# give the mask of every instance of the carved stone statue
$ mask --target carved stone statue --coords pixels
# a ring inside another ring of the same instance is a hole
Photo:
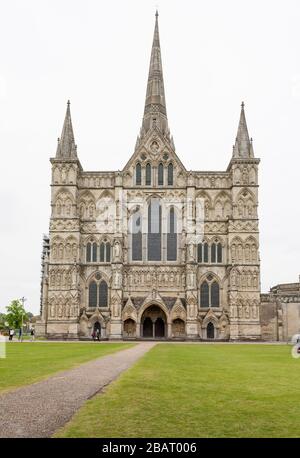
[[[120,306],[119,302],[117,298],[115,298],[115,301],[114,301],[112,309],[113,313],[113,317],[117,318],[118,317],[120,316]]]
[[[244,167],[242,176],[243,184],[248,184],[248,172],[246,167]]]
[[[116,269],[114,272],[114,288],[119,289],[121,288],[122,279],[122,275],[119,269]]]
[[[75,265],[72,270],[71,277],[72,275],[72,287],[75,287],[76,286],[77,278],[77,269]]]
[[[120,242],[118,241],[116,241],[114,245],[114,259],[117,260],[121,260],[122,252],[122,247]]]
[[[194,251],[195,253],[195,247],[193,243],[190,243],[188,246],[189,261],[193,261],[195,260],[195,256]]]
[[[236,287],[236,282],[237,274],[234,268],[232,271],[231,280],[232,285],[231,283],[232,288],[233,287]]]
[[[62,168],[61,175],[62,182],[65,183],[66,181],[66,172],[65,168]]]
[[[55,305],[52,304],[50,307],[50,315],[53,319],[55,316]]]

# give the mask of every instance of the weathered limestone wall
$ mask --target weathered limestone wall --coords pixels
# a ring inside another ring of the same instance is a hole
[[[261,295],[261,314],[260,312],[262,335],[262,339],[272,341],[289,341],[294,334],[300,333],[300,282],[298,283],[281,284],[271,288],[270,293]]]
[[[279,340],[278,328],[277,309],[277,304],[273,302],[265,302],[261,302],[260,314],[261,326],[262,340],[269,341],[275,341]]]

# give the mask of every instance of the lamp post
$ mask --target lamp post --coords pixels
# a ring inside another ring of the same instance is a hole
[[[20,300],[22,303],[23,308],[22,315],[21,329],[21,333],[20,340],[22,343],[23,335],[23,320],[24,314],[23,312],[25,311],[24,306],[24,304],[27,299],[23,296]]]

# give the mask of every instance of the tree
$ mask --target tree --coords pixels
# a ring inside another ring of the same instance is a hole
[[[29,312],[27,312],[26,328],[26,331],[24,332],[29,332],[30,330],[31,325],[33,317],[34,317],[33,313]]]
[[[28,320],[28,316],[25,310],[21,301],[19,300],[13,300],[10,305],[6,307],[8,313],[7,313],[5,318],[8,323],[10,328],[21,328],[22,324]]]
[[[4,313],[0,313],[0,330],[4,330],[6,327],[5,322],[7,321],[6,319],[6,315]]]

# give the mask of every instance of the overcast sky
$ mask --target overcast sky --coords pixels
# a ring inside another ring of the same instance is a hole
[[[254,140],[255,155],[261,158],[259,181],[260,244],[262,291],[267,292],[269,287],[281,282],[296,282],[300,273],[299,210],[300,120],[300,0],[217,0],[211,1],[183,0],[0,0],[0,141],[1,163],[0,200],[1,206],[0,311],[12,300],[24,295],[27,299],[26,308],[37,314],[39,310],[41,235],[48,232],[50,211],[50,157],[55,154],[57,138],[61,133],[67,99],[71,100],[72,117],[79,157],[84,170],[121,170],[132,153],[141,123],[152,40],[156,4],[159,8],[159,22],[168,116],[178,155],[188,170],[225,170],[229,162],[237,129],[241,102],[245,101],[249,132]]]

